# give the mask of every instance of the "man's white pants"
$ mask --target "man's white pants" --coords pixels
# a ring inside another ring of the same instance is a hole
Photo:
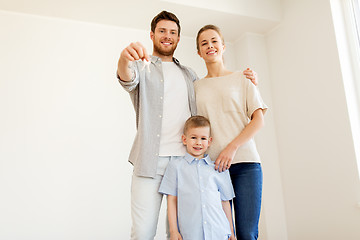
[[[179,157],[159,157],[159,160],[157,170],[157,174],[155,178],[140,177],[133,174],[132,178],[131,191],[131,209],[132,221],[131,240],[153,240],[156,234],[157,225],[159,216],[163,195],[158,192],[162,178],[164,174],[166,167],[170,160]],[[167,225],[167,238],[170,239],[168,224]]]

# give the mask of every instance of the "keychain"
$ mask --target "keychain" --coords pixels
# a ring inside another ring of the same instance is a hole
[[[150,63],[152,62],[145,60],[147,59],[143,59],[143,66],[141,70],[142,72],[146,67],[147,72],[150,73]]]

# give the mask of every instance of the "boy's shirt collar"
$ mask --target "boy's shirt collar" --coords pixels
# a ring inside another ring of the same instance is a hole
[[[184,157],[185,160],[190,164],[191,164],[195,161],[200,160],[205,160],[203,161],[209,165],[214,165],[214,161],[211,160],[208,154],[205,154],[203,158],[202,159],[198,159],[191,155],[192,154],[186,153]]]

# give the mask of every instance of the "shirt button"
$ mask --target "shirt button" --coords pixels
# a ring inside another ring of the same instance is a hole
[[[204,220],[204,224],[207,224],[206,220],[205,222]]]
[[[157,133],[157,137],[160,137],[159,133],[158,135]]]
[[[161,116],[163,115],[159,115],[159,118],[163,117]]]
[[[161,101],[163,98],[164,97],[160,97]]]

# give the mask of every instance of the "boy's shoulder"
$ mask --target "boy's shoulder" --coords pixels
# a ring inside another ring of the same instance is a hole
[[[215,160],[212,160],[208,154],[205,158],[206,164],[207,162],[207,167],[212,171],[216,173],[222,173],[217,170],[215,170]]]
[[[181,157],[174,158],[169,161],[168,165],[171,166],[177,167],[178,166],[183,162],[186,161],[185,156],[181,156]]]
[[[212,172],[214,172],[214,174],[219,175],[217,174],[221,175],[225,175],[229,174],[229,170],[228,169],[224,171],[220,172],[219,171],[215,169],[215,160],[213,160],[209,157],[211,156],[209,156],[207,161],[209,169],[211,169]]]

